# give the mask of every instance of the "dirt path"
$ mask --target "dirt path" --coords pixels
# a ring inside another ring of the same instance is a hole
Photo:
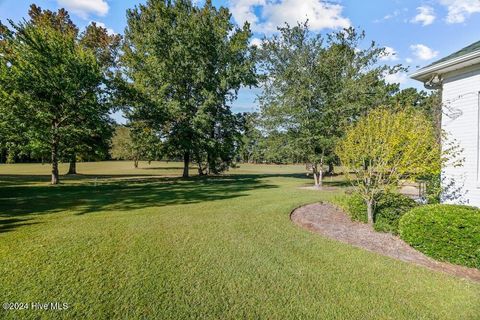
[[[346,214],[334,206],[329,204],[316,203],[298,208],[292,212],[291,218],[294,223],[302,227],[330,238],[390,257],[424,266],[434,270],[441,271],[478,282],[480,282],[480,269],[469,268],[436,261],[428,257],[411,247],[398,237],[390,234],[377,232],[367,225],[359,222],[352,222]]]

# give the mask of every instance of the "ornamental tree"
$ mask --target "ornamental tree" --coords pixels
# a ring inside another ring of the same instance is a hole
[[[420,111],[409,108],[399,111],[395,111],[384,108],[380,108],[370,112],[356,123],[348,128],[345,135],[336,147],[336,153],[339,157],[346,177],[353,185],[356,190],[363,198],[367,206],[368,223],[373,225],[375,200],[379,194],[388,190],[397,188],[400,179],[414,179],[420,176],[439,173],[441,169],[441,163],[448,157],[447,151],[441,155],[440,146],[436,138],[435,129],[431,121]]]

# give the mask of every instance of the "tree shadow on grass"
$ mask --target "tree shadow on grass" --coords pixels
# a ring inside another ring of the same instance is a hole
[[[301,173],[281,173],[279,174],[238,174],[182,179],[178,177],[152,176],[147,176],[127,174],[111,175],[81,175],[64,177],[62,185],[56,186],[48,186],[49,176],[5,175],[0,175],[0,233],[13,230],[19,227],[36,223],[33,219],[38,215],[65,212],[78,215],[90,214],[99,211],[112,211],[125,212],[144,208],[218,201],[246,196],[254,190],[277,188],[276,184],[271,184],[268,179],[274,177],[301,179],[306,181],[314,180]],[[343,186],[345,182],[334,180],[330,182],[326,180],[326,185],[334,185]]]
[[[32,218],[13,218],[1,219],[0,217],[0,234],[15,230],[17,228],[24,226],[39,224],[41,222],[34,222]]]
[[[156,178],[170,176],[168,175],[155,175],[144,173],[139,172],[138,174],[114,174],[110,175],[104,174],[87,174],[65,175],[60,175],[61,184],[68,184],[74,182],[81,182],[96,179],[115,179],[138,178],[145,178],[152,177]],[[23,185],[25,186],[37,184],[48,184],[51,178],[51,175],[26,175],[22,174],[12,175],[4,175],[0,174],[0,187],[7,186],[19,186]]]
[[[211,201],[216,201],[246,196],[252,191],[260,189],[274,188],[277,186],[265,183],[260,175],[234,175],[216,177],[183,179],[162,177],[154,178],[140,178],[119,180],[109,179],[98,181],[90,179],[80,183],[55,186],[41,185],[4,186],[0,195],[0,231],[4,228],[8,228],[8,224],[22,223],[20,221],[13,222],[12,218],[18,218],[42,214],[69,211],[78,215],[88,214],[98,211],[127,211],[150,207],[157,207],[169,205],[188,204]]]

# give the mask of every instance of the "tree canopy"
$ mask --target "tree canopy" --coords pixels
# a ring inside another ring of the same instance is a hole
[[[336,153],[339,157],[346,177],[352,182],[358,192],[365,200],[368,210],[368,220],[372,225],[374,220],[373,209],[377,196],[381,193],[397,187],[400,179],[412,179],[416,177],[440,173],[442,161],[447,155],[441,155],[440,146],[437,141],[434,126],[423,113],[410,107],[400,111],[394,111],[384,108],[380,108],[372,111],[348,128],[345,135],[336,147]]]
[[[15,122],[15,127],[22,128],[26,144],[21,148],[42,153],[49,152],[52,164],[52,184],[59,183],[58,162],[60,157],[67,152],[85,144],[93,145],[93,138],[100,128],[102,133],[96,135],[103,137],[105,132],[101,129],[109,122],[109,105],[105,103],[108,85],[106,81],[106,71],[109,67],[101,61],[99,52],[82,42],[82,37],[64,9],[54,12],[32,5],[29,12],[30,19],[17,23],[10,21],[10,28],[2,24],[0,28],[0,60],[2,75],[0,79],[3,95],[2,104],[10,121]],[[107,31],[94,25],[85,32],[85,40],[93,29],[100,34]]]
[[[241,86],[256,84],[255,67],[249,48],[250,29],[248,23],[239,29],[231,22],[229,10],[222,7],[218,9],[208,0],[203,7],[197,7],[189,0],[172,1],[150,0],[144,5],[140,5],[127,12],[128,24],[126,31],[123,62],[130,95],[135,98],[129,101],[127,115],[132,122],[141,121],[156,131],[161,138],[163,147],[166,153],[173,157],[181,156],[184,160],[184,177],[189,175],[188,167],[192,160],[198,164],[200,173],[207,172],[217,173],[227,168],[235,158],[234,151],[239,140],[237,118],[233,115],[229,104],[235,99]]]
[[[364,49],[359,49],[365,36],[352,28],[332,33],[326,36],[311,33],[307,23],[292,27],[288,25],[279,29],[279,34],[263,41],[259,54],[261,63],[260,72],[263,77],[263,92],[260,98],[260,103],[265,126],[268,131],[284,135],[292,152],[300,155],[300,159],[312,165],[316,187],[322,184],[323,166],[328,163],[332,164],[337,159],[334,150],[336,142],[342,135],[346,126],[368,110],[387,102],[393,92],[397,89],[397,85],[388,85],[383,79],[385,73],[397,72],[401,66],[390,67],[378,64],[379,58],[385,54],[385,50],[372,43]]]
[[[199,175],[220,173],[235,165],[235,161],[279,163],[304,162],[311,165],[316,186],[321,186],[325,168],[333,169],[345,144],[346,129],[380,106],[388,106],[392,110],[414,109],[436,127],[437,144],[440,140],[441,105],[438,93],[429,94],[412,88],[400,90],[398,84],[387,84],[385,75],[405,70],[401,65],[387,66],[381,60],[388,52],[373,42],[365,44],[365,33],[350,28],[325,34],[311,32],[307,22],[279,27],[278,32],[255,46],[250,45],[251,33],[249,24],[235,26],[227,8],[214,6],[209,0],[202,6],[191,0],[149,0],[127,11],[127,26],[124,39],[93,22],[82,31],[74,24],[66,10],[50,11],[31,5],[28,20],[0,25],[0,157],[12,162],[17,157],[50,158],[52,165],[52,185],[59,182],[58,161],[70,161],[70,173],[76,173],[76,159],[103,159],[112,154],[114,158],[133,160],[136,167],[139,160],[184,159],[183,176],[188,178],[190,163],[196,163]],[[260,85],[260,113],[233,114],[231,106],[242,87]],[[128,119],[127,127],[117,126],[111,153],[111,141],[115,127],[110,113],[121,108]]]

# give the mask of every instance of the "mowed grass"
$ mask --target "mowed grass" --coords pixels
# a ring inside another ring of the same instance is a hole
[[[385,257],[327,239],[299,228],[290,222],[289,214],[295,207],[308,203],[334,200],[342,191],[315,191],[298,189],[311,182],[305,178],[303,166],[267,166],[243,165],[222,177],[178,179],[182,166],[178,163],[142,163],[140,169],[135,169],[127,162],[79,163],[80,176],[64,179],[61,186],[48,186],[48,165],[0,165],[0,302],[57,302],[70,304],[66,311],[0,311],[1,319],[480,319],[480,285],[464,280]],[[331,185],[342,185],[341,180],[326,180]]]

